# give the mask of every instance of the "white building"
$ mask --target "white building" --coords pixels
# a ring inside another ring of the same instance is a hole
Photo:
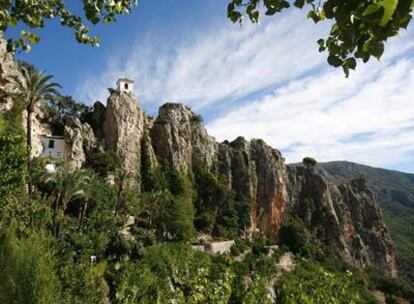
[[[133,89],[134,81],[127,78],[119,78],[117,82],[117,88],[119,92],[125,93],[129,93],[129,94],[133,93]]]
[[[68,151],[69,150],[67,145],[63,136],[43,136],[41,140],[43,148],[42,152],[40,156],[43,157],[48,157],[66,160]]]

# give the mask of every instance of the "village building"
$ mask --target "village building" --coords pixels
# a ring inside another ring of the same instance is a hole
[[[52,158],[64,160],[67,160],[67,156],[68,154],[69,148],[63,136],[52,136],[44,135],[41,139],[43,149],[40,155],[40,157],[48,158]]]

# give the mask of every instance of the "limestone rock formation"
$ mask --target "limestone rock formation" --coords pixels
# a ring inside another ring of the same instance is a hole
[[[199,118],[188,108],[180,104],[169,103],[162,106],[151,130],[151,143],[158,160],[169,162],[173,168],[185,173],[191,172],[195,157],[206,163],[212,172],[226,179],[230,189],[235,192],[236,202],[248,206],[250,222],[245,234],[250,237],[255,231],[260,231],[272,239],[277,239],[280,226],[291,216],[301,218],[311,233],[321,242],[332,246],[349,262],[355,265],[365,267],[371,264],[388,269],[393,276],[397,274],[395,259],[389,235],[384,223],[374,195],[361,180],[344,183],[334,183],[327,180],[323,175],[306,168],[286,165],[280,152],[267,145],[261,140],[248,141],[241,137],[231,142],[217,143],[204,129]]]
[[[202,126],[200,117],[192,112],[189,108],[181,104],[173,103],[168,103],[159,108],[159,114],[151,130],[151,136],[155,152],[160,159],[169,161],[174,168],[179,171],[186,172],[191,169],[193,158],[197,157],[201,159],[210,167],[212,167],[215,157],[218,145],[215,141],[213,137],[209,136],[206,131]]]
[[[22,79],[18,66],[12,53],[7,53],[6,47],[7,43],[2,37],[1,32],[0,35],[0,89],[9,92],[14,90],[7,78],[16,77]],[[50,126],[45,121],[44,113],[39,105],[35,105],[35,111],[32,116],[32,149],[31,153],[33,157],[39,156],[42,152],[43,148],[42,143],[42,139],[44,135],[49,135],[51,131]],[[0,113],[10,110],[13,105],[13,100],[10,98],[2,98],[0,95]],[[26,128],[25,118],[26,120],[26,112],[23,113],[24,120],[22,123],[23,128]]]
[[[6,49],[7,43],[3,38],[1,32],[0,35],[0,88],[4,88],[7,90],[11,88],[7,83],[7,78],[13,76],[19,76],[20,74],[16,63],[12,54],[8,53]],[[0,113],[6,111],[10,109],[12,105],[12,100],[8,99],[0,99]]]
[[[311,232],[315,233],[318,239],[332,246],[349,262],[364,268],[370,265],[375,265],[382,268],[388,269],[392,276],[397,276],[397,268],[391,242],[388,231],[384,223],[374,194],[366,185],[364,179],[356,179],[346,183],[337,184],[330,182],[320,174],[312,170],[299,166],[290,166],[289,171],[289,179],[288,188],[289,196],[288,213],[300,217]]]
[[[135,175],[139,173],[141,149],[141,142],[144,130],[144,115],[137,101],[129,94],[116,91],[113,91],[108,99],[105,114],[105,120],[103,126],[103,130],[106,143],[108,149],[116,153],[121,160],[125,169]]]
[[[64,136],[69,148],[69,163],[71,167],[77,168],[81,168],[85,162],[87,158],[87,156],[92,154],[97,147],[97,142],[92,129],[90,125],[86,123],[82,124],[78,118],[72,116],[68,116],[66,120],[65,125]]]
[[[286,185],[287,180],[286,167],[283,162],[280,152],[268,146],[261,140],[253,140],[249,142],[241,137],[230,143],[227,142],[220,144],[218,162],[217,166],[220,174],[229,178],[229,184],[236,194],[236,200],[240,202],[244,202],[250,205],[250,225],[247,230],[249,235],[258,230],[274,238],[276,235],[282,219],[282,215],[288,198],[287,196]]]

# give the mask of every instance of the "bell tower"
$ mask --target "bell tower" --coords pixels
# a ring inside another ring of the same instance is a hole
[[[127,78],[119,78],[117,82],[117,87],[118,91],[122,93],[126,93],[130,94],[133,93],[133,89],[134,81]]]

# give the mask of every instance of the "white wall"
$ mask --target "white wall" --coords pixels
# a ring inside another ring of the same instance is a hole
[[[118,84],[118,90],[121,92],[132,93],[133,91],[133,83],[128,83],[123,81],[119,81]],[[125,86],[127,83],[128,88],[125,88]]]
[[[45,138],[43,139],[42,140],[43,150],[41,154],[41,157],[64,158],[65,158],[66,148],[66,144],[64,140],[65,139]],[[54,142],[54,148],[49,148],[49,143],[52,139]]]

